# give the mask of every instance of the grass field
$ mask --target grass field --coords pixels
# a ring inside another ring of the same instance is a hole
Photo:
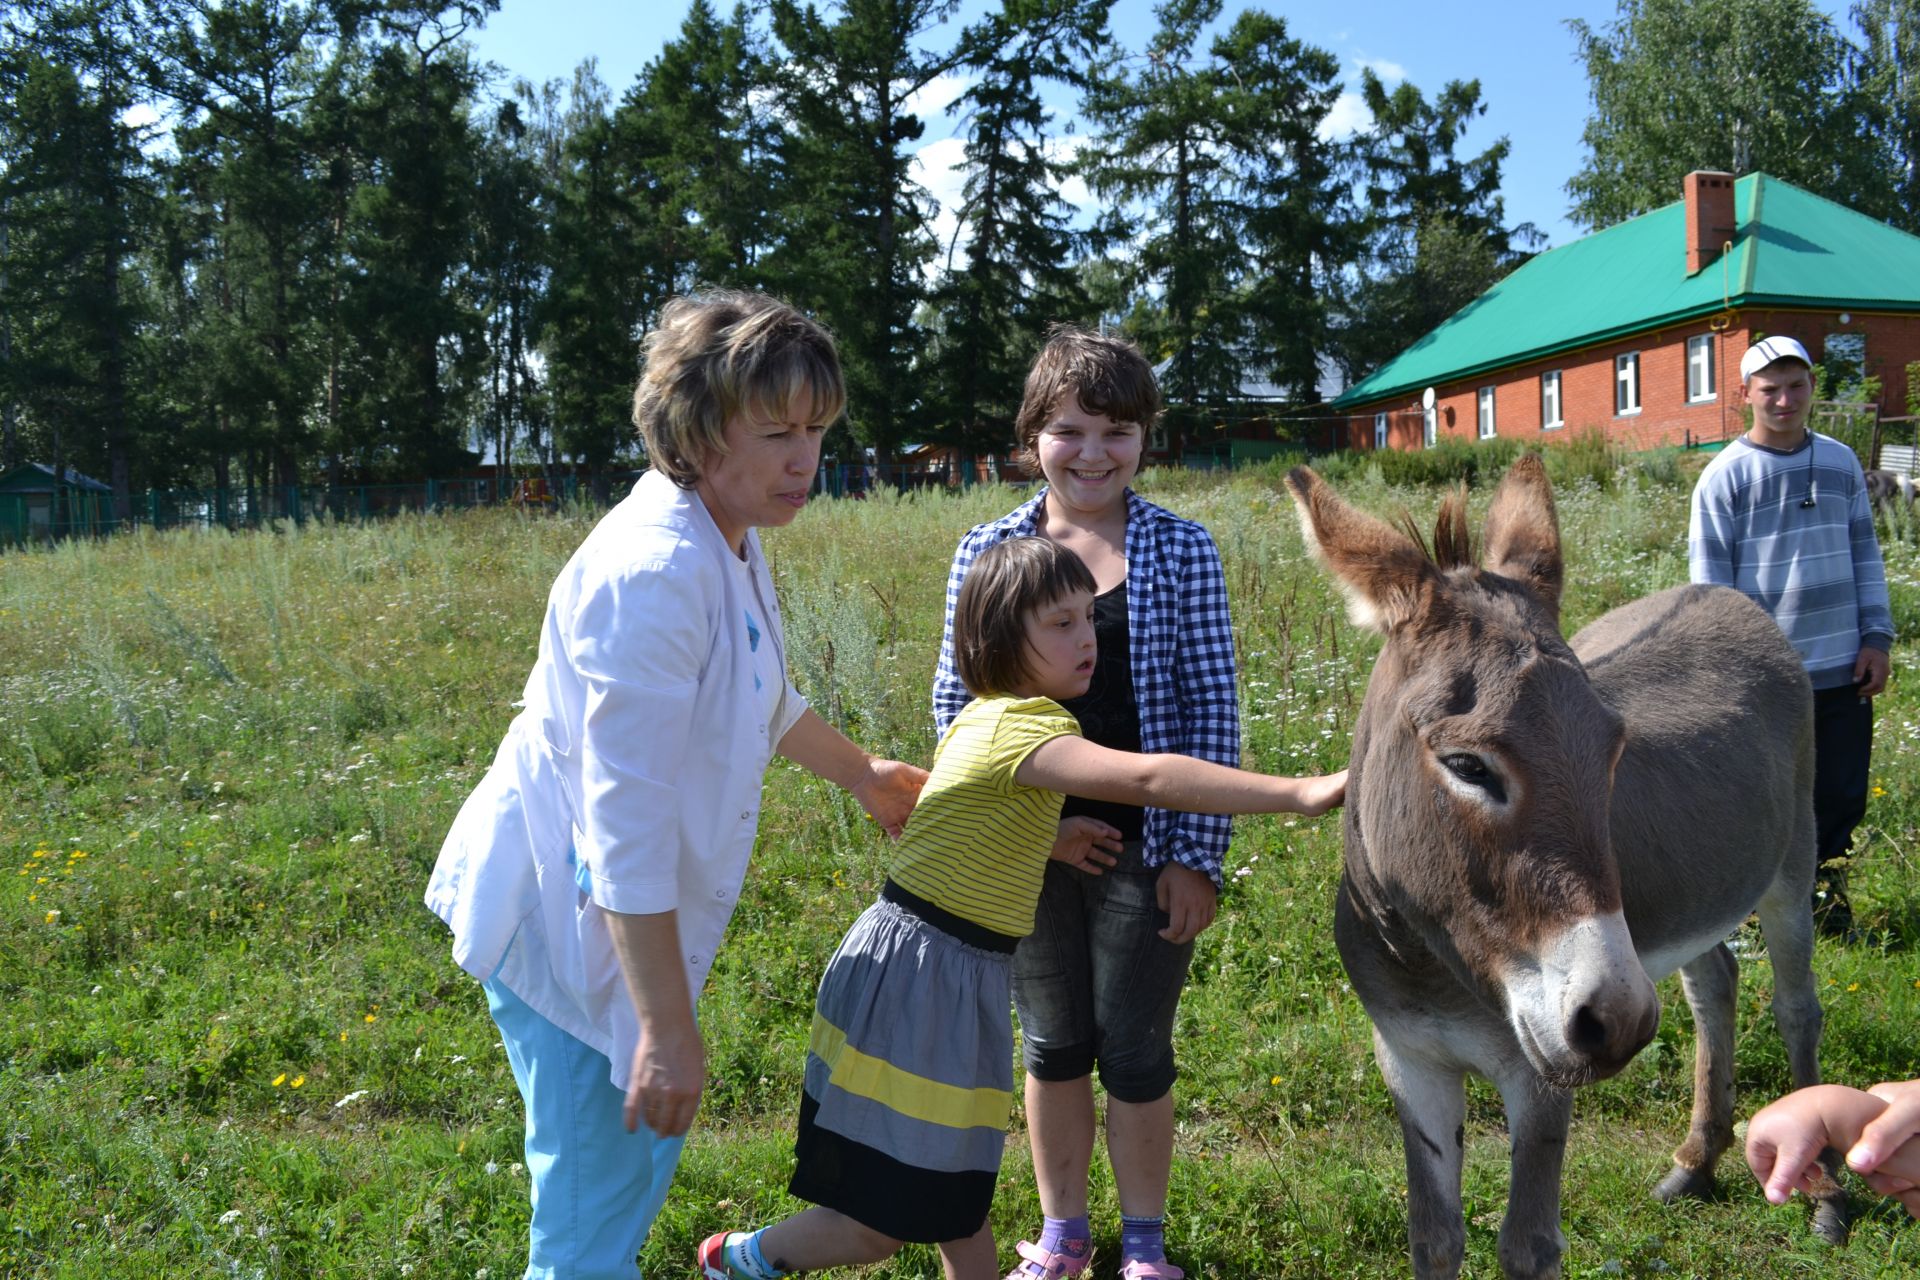
[[[456,970],[420,895],[444,829],[489,760],[529,666],[547,585],[593,518],[491,512],[258,533],[140,535],[0,558],[0,854],[12,862],[0,889],[0,1276],[516,1276],[525,1257],[518,1099],[477,985]],[[1201,940],[1178,1032],[1183,1067],[1169,1247],[1192,1277],[1406,1275],[1400,1139],[1328,931],[1340,853],[1337,821],[1241,820],[1220,921]],[[683,1276],[704,1233],[781,1213],[811,990],[826,956],[881,882],[886,849],[844,795],[776,763],[753,873],[702,1007],[713,1079],[676,1188],[644,1256],[650,1276]],[[1661,1208],[1646,1195],[1683,1131],[1691,1087],[1691,1030],[1673,983],[1658,1039],[1622,1076],[1579,1097],[1565,1184],[1568,1276],[1904,1276],[1920,1272],[1920,1229],[1863,1191],[1853,1243],[1835,1251],[1812,1240],[1804,1205],[1770,1209],[1734,1155],[1711,1202]],[[817,504],[767,542],[785,604],[795,673],[818,707],[871,748],[924,762],[932,749],[927,701],[947,558],[960,531],[1015,504],[1011,489]],[[1349,626],[1329,585],[1307,561],[1274,470],[1234,475],[1148,474],[1142,490],[1209,526],[1223,549],[1238,627],[1249,765],[1293,774],[1339,766],[1377,642]],[[1909,533],[1887,544],[1901,644],[1893,691],[1880,701],[1874,795],[1854,881],[1864,940],[1819,948],[1828,1078],[1861,1083],[1915,1074],[1920,1000],[1919,550]],[[1562,487],[1570,626],[1684,576],[1686,479],[1668,466]],[[1507,1190],[1499,1099],[1476,1085],[1468,1125],[1469,1274],[1496,1275],[1495,1238]],[[1784,1054],[1765,1008],[1771,979],[1756,956],[1742,970],[1738,1053],[1742,1115],[1788,1086]],[[1039,1217],[1018,1117],[994,1214],[1004,1258]],[[1438,498],[1351,468],[1342,492],[1372,509],[1430,514]],[[1118,1212],[1104,1179],[1096,1190],[1097,1277],[1114,1275]],[[932,1251],[914,1248],[873,1276],[938,1276]]]

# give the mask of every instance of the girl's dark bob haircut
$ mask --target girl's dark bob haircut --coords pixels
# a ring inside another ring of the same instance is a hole
[[[1026,633],[1027,616],[1075,592],[1093,593],[1097,587],[1091,573],[1078,555],[1042,537],[1009,538],[988,548],[970,565],[956,601],[953,625],[954,654],[958,675],[974,697],[1012,693],[1031,676]]]

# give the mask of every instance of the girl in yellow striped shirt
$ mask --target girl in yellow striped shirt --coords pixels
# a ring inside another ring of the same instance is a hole
[[[1009,956],[1032,925],[1045,863],[1053,847],[1063,794],[1200,813],[1324,812],[1342,802],[1346,774],[1298,779],[1266,776],[1179,755],[1122,753],[1086,741],[1060,701],[1084,694],[1094,670],[1093,579],[1075,554],[1044,538],[1015,538],[985,550],[970,570],[958,598],[953,625],[956,665],[974,699],[951,724],[900,844],[881,897],[850,929],[822,978],[810,1040],[791,1192],[817,1206],[758,1232],[716,1233],[699,1247],[698,1266],[708,1280],[757,1280],[890,1258],[905,1241],[937,1243],[948,1280],[988,1280],[999,1275],[988,1218],[1013,1094]],[[1082,852],[1083,868],[1098,873],[1099,852]]]

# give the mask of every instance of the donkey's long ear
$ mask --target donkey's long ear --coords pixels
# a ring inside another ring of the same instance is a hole
[[[1541,459],[1537,454],[1523,454],[1514,462],[1495,494],[1485,523],[1483,569],[1530,586],[1557,622],[1564,575],[1562,547],[1552,490]]]
[[[1409,536],[1341,501],[1313,470],[1301,465],[1290,470],[1287,480],[1307,543],[1339,583],[1348,600],[1350,615],[1355,624],[1386,634],[1408,623],[1420,612],[1428,585],[1437,583],[1440,575],[1427,553]]]

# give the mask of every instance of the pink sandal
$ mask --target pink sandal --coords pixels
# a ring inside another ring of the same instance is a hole
[[[1164,1260],[1156,1262],[1139,1259],[1128,1259],[1123,1264],[1120,1271],[1121,1280],[1183,1280],[1185,1271]]]
[[[1018,1266],[1006,1276],[1004,1280],[1058,1280],[1079,1275],[1090,1264],[1093,1252],[1091,1248],[1079,1256],[1061,1252],[1049,1252],[1032,1242],[1022,1240],[1017,1247],[1017,1252],[1024,1261],[1040,1269],[1037,1273],[1024,1265]]]

